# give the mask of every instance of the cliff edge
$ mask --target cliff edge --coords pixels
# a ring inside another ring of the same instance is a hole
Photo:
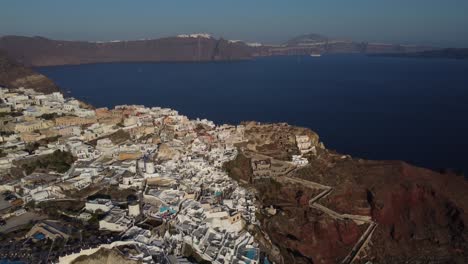
[[[31,88],[39,92],[48,93],[57,92],[60,90],[55,83],[51,80],[45,76],[36,72],[32,69],[24,66],[10,58],[5,52],[0,50],[0,86],[11,88],[21,88],[19,87]]]
[[[372,161],[357,159],[328,150],[318,141],[318,135],[308,129],[281,124],[248,123],[245,132],[246,142],[238,145],[239,153],[236,159],[225,164],[225,168],[231,177],[256,191],[256,195],[262,209],[257,216],[262,225],[256,237],[268,252],[271,259],[278,263],[358,263],[370,261],[374,263],[465,263],[468,259],[468,231],[466,227],[468,220],[468,183],[461,175],[443,174],[413,166],[401,161]]]

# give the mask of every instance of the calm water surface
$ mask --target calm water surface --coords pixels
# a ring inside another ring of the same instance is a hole
[[[50,77],[65,90],[69,90],[72,96],[85,100],[98,107],[105,106],[112,107],[119,104],[143,104],[149,106],[171,107],[192,118],[207,118],[218,123],[238,123],[245,120],[254,120],[266,122],[283,122],[308,127],[317,132],[328,147],[354,156],[372,159],[399,159],[430,168],[461,168],[468,172],[468,68],[468,61],[441,59],[418,59],[369,57],[358,55],[331,55],[318,58],[308,57],[277,57],[238,62],[194,63],[120,63],[38,68],[40,72]]]

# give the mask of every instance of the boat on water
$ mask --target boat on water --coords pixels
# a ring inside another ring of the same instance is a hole
[[[321,57],[321,54],[317,53],[313,53],[309,55],[312,57]]]

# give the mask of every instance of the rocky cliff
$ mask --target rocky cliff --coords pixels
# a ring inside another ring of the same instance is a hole
[[[461,175],[441,174],[398,161],[367,161],[332,152],[318,142],[318,136],[310,130],[281,124],[250,124],[246,126],[247,142],[238,146],[240,153],[237,158],[224,165],[231,177],[256,190],[258,200],[264,209],[257,215],[262,224],[259,241],[264,241],[263,246],[270,251],[270,257],[278,263],[363,263],[369,261],[376,263],[468,263],[468,232],[466,225],[468,218],[468,183]],[[291,156],[299,153],[294,135],[308,135],[315,150],[304,155],[309,162],[306,166],[291,165]],[[251,160],[268,160],[272,166],[268,170],[269,177],[255,177]]]
[[[332,39],[327,37],[315,34],[308,34],[291,39],[284,44],[276,46],[268,45],[261,46],[255,45],[248,45],[241,41],[231,41],[204,36],[171,37],[155,39],[128,41],[94,42],[53,40],[41,37],[6,36],[0,37],[0,49],[4,50],[19,63],[29,66],[45,66],[94,63],[119,62],[201,61],[238,60],[250,59],[257,56],[296,55],[307,55],[317,53],[361,53],[370,54],[407,53],[431,50],[429,47],[358,42],[347,40]]]
[[[5,52],[0,50],[0,86],[4,86],[10,88],[18,88],[20,87],[31,88],[44,93],[49,93],[59,91],[58,87],[54,83],[54,82],[45,76],[34,71],[33,69],[25,67],[20,64],[7,56]]]
[[[75,64],[97,63],[110,62],[132,62],[136,61],[140,62],[175,61],[202,61],[225,60],[237,60],[248,59],[253,56],[255,48],[249,46],[242,42],[232,42],[222,39],[216,39],[209,37],[173,37],[149,40],[125,41],[99,42],[69,41],[52,40],[47,38],[37,37],[4,36],[0,38],[0,49],[4,49],[13,58],[20,63],[30,66],[45,66]]]

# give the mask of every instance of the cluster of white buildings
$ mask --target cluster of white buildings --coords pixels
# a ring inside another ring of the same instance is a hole
[[[221,166],[227,161],[234,159],[238,153],[235,144],[245,141],[244,126],[217,125],[207,120],[191,120],[171,109],[133,105],[118,106],[113,109],[91,109],[72,98],[65,98],[59,93],[45,95],[28,89],[9,90],[2,88],[0,92],[0,150],[0,190],[13,192],[26,203],[30,201],[41,202],[56,199],[70,199],[67,194],[102,186],[126,190],[134,190],[138,200],[127,204],[109,199],[99,198],[88,200],[78,218],[85,222],[98,215],[100,229],[120,233],[123,241],[137,245],[143,253],[132,257],[150,264],[152,254],[178,260],[188,246],[203,259],[214,263],[259,263],[260,255],[258,245],[247,230],[248,225],[257,225],[255,197],[227,175]],[[75,160],[67,172],[61,173],[52,171],[41,174],[31,174],[18,180],[9,177],[11,169],[16,167],[17,161],[33,159],[56,152],[61,151],[71,153]],[[149,221],[158,221],[163,226],[171,226],[165,232],[157,234],[140,226]],[[202,34],[179,37],[210,37]]]
[[[180,34],[176,36],[179,38],[208,38],[206,39],[212,38],[211,34],[205,33],[194,33],[192,34]]]

